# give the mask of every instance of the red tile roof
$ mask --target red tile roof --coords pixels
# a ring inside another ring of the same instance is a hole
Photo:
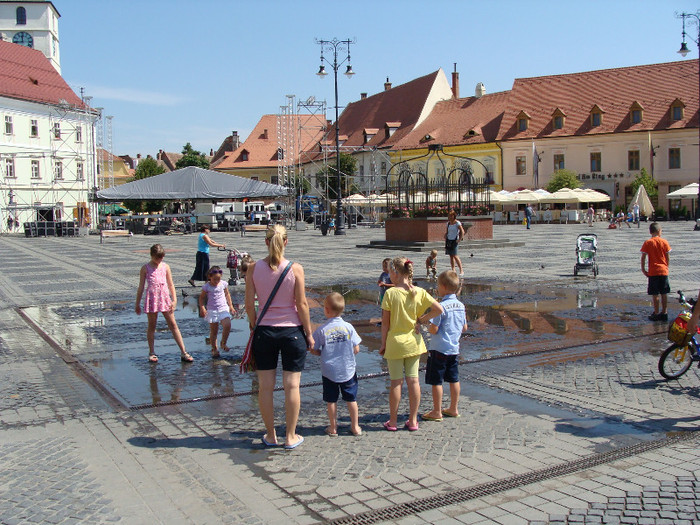
[[[83,109],[85,107],[82,101],[72,90],[46,57],[39,51],[6,41],[0,41],[0,96],[48,104],[58,104],[64,99],[69,105]]]
[[[278,152],[279,144],[277,138],[277,115],[269,114],[263,115],[245,142],[234,151],[225,154],[212,168],[219,170],[242,168],[276,167],[278,163]],[[328,125],[324,115],[293,115],[293,119],[297,122],[296,126],[305,129],[301,139],[304,143],[296,146],[297,152],[306,151],[318,143]],[[248,160],[243,160],[242,151],[248,152]]]
[[[439,75],[445,75],[439,70],[429,74],[355,102],[349,104],[339,117],[339,123],[340,134],[348,137],[342,146],[346,147],[388,147],[399,141],[413,129],[425,107],[431,91],[435,85]],[[364,131],[372,128],[378,129],[376,135],[365,144],[364,139]],[[385,129],[388,127],[399,127],[390,137],[386,136]],[[329,136],[329,140],[334,141],[336,127],[332,127]]]
[[[698,127],[698,60],[683,61],[551,76],[515,79],[509,102],[498,135],[499,140],[540,138],[577,135],[592,135],[605,133]],[[684,117],[681,121],[671,121],[669,108],[677,97],[685,104]],[[630,124],[630,109],[635,102],[643,107],[643,117],[640,123]],[[604,110],[601,126],[592,127],[590,119],[591,110],[596,106]],[[516,120],[522,110],[531,117],[528,129],[519,133]],[[566,115],[562,129],[553,129],[552,116],[557,107]]]
[[[425,148],[429,144],[453,145],[487,143],[495,141],[507,103],[510,91],[483,95],[481,98],[473,97],[455,99],[439,102],[435,107],[427,119],[412,131],[394,144],[394,149],[402,149]]]

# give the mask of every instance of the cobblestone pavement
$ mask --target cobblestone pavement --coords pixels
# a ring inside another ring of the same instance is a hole
[[[564,348],[472,360],[462,366],[461,418],[422,423],[419,432],[386,433],[380,424],[387,419],[387,377],[379,373],[362,375],[360,388],[362,437],[350,436],[345,408],[340,406],[340,437],[325,436],[326,414],[315,372],[305,372],[299,431],[307,441],[295,451],[265,450],[259,445],[262,428],[253,397],[244,392],[218,399],[133,410],[126,409],[88,384],[78,365],[90,362],[90,354],[73,357],[70,346],[60,352],[26,323],[18,309],[34,305],[67,305],[98,301],[133,301],[140,266],[153,242],[163,243],[179,292],[191,290],[186,284],[194,263],[195,239],[192,235],[108,240],[101,246],[97,237],[33,239],[0,235],[0,469],[0,523],[320,523],[586,523],[683,524],[700,523],[700,373],[695,367],[678,381],[662,382],[655,368],[660,351],[668,345],[663,334],[638,319],[646,315],[645,279],[639,270],[639,248],[648,235],[646,228],[616,231],[597,223],[593,231],[599,235],[599,277],[573,277],[575,237],[591,228],[574,225],[496,226],[494,237],[525,241],[525,247],[463,252],[468,283],[503,283],[545,291],[581,290],[584,295],[605,292],[618,296],[620,304],[597,308],[598,315],[613,315],[622,308],[630,319],[624,336],[581,340],[571,328]],[[304,264],[309,287],[377,282],[381,259],[394,253],[354,247],[383,237],[383,230],[352,230],[344,237],[323,237],[317,231],[289,232],[288,257]],[[691,223],[663,223],[664,235],[671,244],[671,286],[695,295],[700,284],[697,251],[698,240]],[[265,254],[262,234],[212,233],[213,238],[259,257]],[[507,332],[513,349],[537,350],[527,331],[516,327]],[[521,296],[497,292],[475,295],[475,301],[518,302]],[[586,310],[574,307],[561,315],[588,323]],[[277,394],[277,420],[283,420],[282,394]],[[429,390],[423,388],[423,409],[430,404]],[[225,254],[212,254],[213,263],[225,263]],[[419,265],[426,254],[409,254]],[[197,362],[189,375],[205,369]]]

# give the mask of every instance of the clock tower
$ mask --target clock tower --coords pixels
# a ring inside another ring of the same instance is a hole
[[[46,56],[59,73],[61,73],[58,25],[59,13],[51,1],[43,0],[28,0],[22,1],[0,0],[0,35],[3,40],[39,50]]]

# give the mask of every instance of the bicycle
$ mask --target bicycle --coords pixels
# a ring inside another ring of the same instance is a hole
[[[659,359],[658,370],[665,379],[678,379],[689,370],[693,362],[700,362],[699,343],[700,326],[695,334],[689,334],[686,329],[695,301],[686,299],[682,291],[678,291],[679,302],[684,309],[669,326],[668,337],[673,344],[664,351]]]

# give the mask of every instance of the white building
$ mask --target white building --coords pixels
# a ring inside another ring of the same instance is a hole
[[[58,21],[60,15],[51,1],[41,0],[30,0],[20,1],[0,0],[0,34],[3,40],[19,44],[42,52],[49,60],[59,73],[61,72]]]
[[[0,45],[0,222],[5,230],[8,214],[22,222],[86,219],[89,193],[97,186],[96,173],[95,125],[100,113],[90,107],[73,92],[50,62],[41,52],[24,46],[2,41]]]

